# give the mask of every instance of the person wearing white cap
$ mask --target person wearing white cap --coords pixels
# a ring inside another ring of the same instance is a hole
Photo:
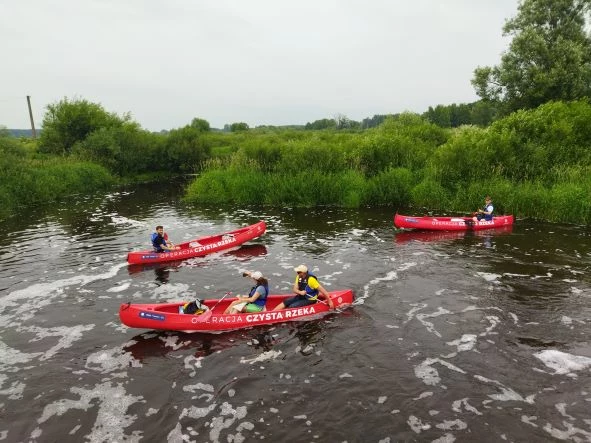
[[[310,273],[305,265],[300,265],[293,269],[297,274],[293,287],[293,291],[296,295],[285,300],[274,308],[274,310],[280,310],[286,308],[292,308],[304,306],[316,303],[319,297],[320,296],[326,300],[330,308],[334,310],[334,304],[327,291],[319,283],[316,276]]]
[[[268,281],[260,271],[246,271],[241,275],[254,279],[255,284],[251,289],[248,296],[238,296],[237,299],[232,302],[225,311],[224,314],[234,314],[242,312],[260,312],[265,308],[266,300],[269,293]]]

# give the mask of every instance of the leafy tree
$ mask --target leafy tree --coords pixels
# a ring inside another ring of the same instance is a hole
[[[201,131],[192,126],[188,125],[183,128],[171,130],[166,140],[165,147],[167,155],[167,159],[161,159],[165,162],[167,169],[179,172],[192,172],[198,169],[201,163],[209,157],[211,149],[209,145],[203,139]]]
[[[505,22],[502,34],[514,36],[509,49],[502,57],[500,65],[492,67],[478,67],[474,72],[472,83],[481,98],[502,104],[502,112],[509,113],[518,109],[530,109],[552,100],[572,100],[591,96],[591,39],[585,30],[587,14],[591,8],[591,0],[522,0],[519,5],[517,16]]]
[[[118,127],[125,121],[131,119],[128,115],[122,118],[113,113],[106,112],[101,105],[78,99],[70,101],[67,97],[58,102],[47,106],[47,111],[42,122],[43,130],[41,134],[39,144],[40,152],[60,154],[69,154],[75,143],[83,141],[90,133],[102,128]]]
[[[249,125],[247,123],[241,122],[235,122],[237,123],[232,123],[229,128],[231,132],[235,132],[246,131],[249,129]]]
[[[197,129],[202,132],[209,132],[210,130],[210,126],[209,122],[203,119],[198,118],[194,118],[191,122],[190,126]]]
[[[305,127],[306,130],[316,130],[331,129],[335,129],[336,127],[336,121],[333,119],[328,119],[324,119],[316,120],[316,121],[309,123],[306,124]]]
[[[366,118],[361,121],[361,128],[364,129],[373,128],[378,126],[382,124],[386,119],[386,118],[394,116],[391,114],[387,114],[385,115],[375,115],[371,118]]]
[[[447,106],[442,105],[438,105],[434,108],[429,106],[428,110],[423,116],[432,123],[433,123],[441,127],[451,127],[451,109]]]

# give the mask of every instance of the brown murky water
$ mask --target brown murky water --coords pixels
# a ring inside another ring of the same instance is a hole
[[[197,442],[288,441],[292,442],[497,441],[591,441],[591,289],[590,285],[591,235],[586,228],[517,221],[512,230],[461,234],[396,232],[391,221],[396,208],[352,210],[309,210],[249,208],[189,208],[179,203],[180,185],[141,185],[126,191],[72,200],[58,207],[39,208],[0,223],[3,233],[0,260],[0,442],[92,441]],[[117,315],[120,302],[147,302],[218,297],[227,291],[244,292],[250,283],[241,277],[242,269],[260,270],[269,277],[273,293],[289,292],[294,276],[292,268],[302,262],[313,268],[327,289],[352,288],[357,296],[355,306],[317,321],[285,324],[215,335],[133,330],[121,325]],[[125,261],[127,250],[145,248],[155,224],[163,224],[173,240],[186,240],[252,223],[260,219],[267,220],[267,234],[235,251],[163,266],[129,268]]]

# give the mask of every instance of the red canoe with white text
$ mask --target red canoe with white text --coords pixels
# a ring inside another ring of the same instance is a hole
[[[179,313],[179,308],[184,302],[153,304],[140,304],[124,303],[120,305],[119,316],[122,323],[129,327],[156,330],[165,330],[191,332],[206,332],[214,333],[290,321],[306,321],[322,317],[334,311],[323,301],[307,306],[273,311],[274,307],[293,294],[288,295],[271,295],[267,298],[266,311],[255,313],[224,314],[225,310],[235,297],[220,300],[212,299],[202,301],[209,309],[202,314],[198,315]],[[336,308],[343,308],[352,304],[354,298],[352,290],[345,290],[329,291],[330,296]]]
[[[179,249],[169,252],[158,253],[151,250],[128,252],[127,259],[129,264],[140,264],[159,263],[203,256],[213,253],[238,247],[244,243],[260,236],[264,234],[266,230],[266,225],[264,221],[259,221],[258,223],[248,226],[212,236],[207,236],[192,240],[188,242],[178,244]]]
[[[495,216],[489,221],[483,220],[474,222],[472,217],[443,217],[421,216],[417,217],[402,215],[396,213],[394,217],[394,225],[398,228],[405,228],[427,230],[438,230],[457,231],[476,230],[489,229],[507,226],[511,226],[514,220],[513,215]]]

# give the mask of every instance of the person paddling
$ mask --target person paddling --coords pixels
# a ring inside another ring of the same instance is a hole
[[[328,304],[330,309],[334,309],[334,304],[327,291],[321,286],[316,277],[316,276],[308,272],[308,268],[304,265],[300,265],[293,269],[297,274],[293,287],[293,291],[296,295],[285,300],[274,308],[274,310],[280,310],[286,308],[292,308],[305,306],[313,304],[317,302],[319,297],[324,298]]]
[[[180,249],[180,247],[176,246],[170,241],[168,239],[168,235],[164,232],[162,224],[161,225],[156,226],[156,232],[151,234],[151,239],[154,251],[159,253],[168,252]]]

